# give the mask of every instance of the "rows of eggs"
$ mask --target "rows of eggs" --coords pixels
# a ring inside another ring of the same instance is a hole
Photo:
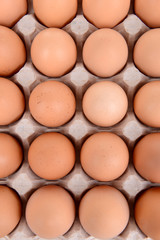
[[[127,61],[128,55],[128,49],[125,39],[117,32],[111,29],[126,17],[131,1],[101,1],[103,2],[83,0],[83,11],[86,18],[97,27],[102,29],[96,31],[89,36],[83,47],[83,62],[87,69],[96,76],[106,78],[114,75],[123,69]],[[58,1],[57,7],[52,8],[51,1],[38,1],[33,1],[35,13],[39,21],[50,28],[41,31],[32,42],[31,51],[32,62],[40,72],[49,77],[60,77],[72,69],[76,62],[77,52],[75,43],[69,34],[58,28],[62,27],[75,17],[77,9],[77,1],[72,1],[69,6],[67,1]],[[0,14],[0,68],[1,112],[0,125],[7,125],[19,119],[25,110],[25,101],[21,90],[12,82],[4,77],[12,75],[22,67],[26,60],[26,53],[24,44],[17,34],[7,27],[12,27],[27,11],[27,1],[17,1],[16,7],[19,11],[14,13],[12,2],[6,6],[6,1],[1,1]],[[106,186],[100,186],[92,189],[82,198],[79,210],[79,216],[81,224],[88,233],[99,238],[111,238],[121,233],[127,225],[129,217],[129,212],[127,201],[119,191],[112,187]],[[75,216],[75,210],[74,201],[68,193],[60,187],[51,185],[38,189],[29,199],[26,210],[26,220],[32,231],[39,236],[47,238],[53,238],[63,234],[72,226]],[[86,174],[99,181],[111,181],[123,174],[127,167],[129,158],[128,149],[123,140],[115,134],[104,132],[92,135],[83,145],[81,152],[81,164]],[[75,162],[75,150],[70,140],[60,133],[46,133],[35,139],[31,145],[28,154],[28,160],[31,168],[39,177],[51,180],[62,178],[71,171]],[[76,103],[74,95],[68,86],[57,81],[47,81],[40,84],[32,91],[29,101],[30,112],[35,120],[46,127],[56,127],[64,124],[72,118],[75,112]],[[121,121],[127,112],[128,102],[125,92],[117,83],[102,81],[92,85],[85,93],[82,102],[83,111],[87,119],[96,126],[107,127],[112,126]],[[160,133],[153,133],[144,137],[136,146],[133,153],[134,165],[139,174],[146,179],[156,183],[160,182],[158,162]],[[159,49],[160,29],[153,29],[141,36],[134,48],[133,57],[135,65],[145,74],[152,77],[160,77],[159,58]],[[137,223],[143,232],[154,239],[159,239],[159,217],[158,204],[160,197],[160,188],[152,188],[143,193],[137,202],[135,208],[135,215]],[[152,81],[141,88],[137,93],[134,100],[134,110],[136,115],[142,123],[152,127],[160,127],[159,114],[160,81]],[[20,202],[16,192],[2,185],[0,189],[2,204],[2,220],[1,231],[2,237],[12,231],[19,221],[21,214]],[[23,153],[18,141],[9,135],[0,133],[2,163],[0,177],[4,178],[16,171],[21,166]],[[150,27],[160,27],[158,2],[136,0],[135,5],[135,13]],[[62,10],[60,19],[57,8]],[[13,222],[7,220],[13,214]],[[12,9],[12,14],[8,14],[8,8]],[[150,209],[150,220],[146,209]],[[112,209],[109,217],[108,210]],[[96,215],[96,222],[92,221]],[[98,208],[102,206],[103,212]],[[56,9],[54,15],[52,9]],[[105,14],[108,8],[109,13]],[[5,203],[8,209],[4,208]],[[63,146],[63,151],[59,146]],[[53,225],[49,226],[51,221]],[[55,157],[51,159],[51,155]]]

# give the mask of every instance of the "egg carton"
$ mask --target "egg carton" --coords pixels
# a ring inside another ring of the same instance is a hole
[[[133,99],[136,92],[141,86],[148,82],[153,80],[141,73],[135,66],[132,59],[132,49],[137,39],[145,32],[149,29],[134,13],[132,0],[128,17],[121,23],[114,28],[123,35],[127,42],[129,47],[129,56],[127,64],[121,72],[110,78],[100,78],[93,75],[84,67],[82,59],[82,48],[85,41],[89,35],[97,29],[84,18],[82,11],[82,2],[79,0],[79,4],[77,16],[67,25],[63,29],[71,35],[76,43],[78,51],[77,63],[71,72],[59,78],[52,78],[68,85],[75,94],[77,103],[76,112],[73,118],[66,124],[60,127],[54,128],[47,128],[37,123],[31,116],[29,111],[28,102],[29,96],[34,87],[41,82],[51,79],[43,75],[35,69],[31,62],[30,49],[32,41],[36,35],[46,27],[39,23],[34,14],[32,4],[32,0],[28,0],[28,14],[23,17],[12,29],[22,38],[26,46],[27,52],[27,61],[24,66],[17,74],[13,75],[10,79],[18,85],[24,93],[26,101],[26,110],[20,120],[6,127],[0,127],[0,132],[4,132],[9,133],[16,137],[22,143],[24,150],[24,160],[22,165],[18,171],[7,178],[0,180],[0,184],[4,184],[16,190],[21,198],[23,206],[23,211],[21,221],[14,231],[9,235],[0,240],[42,240],[42,238],[34,235],[29,228],[25,220],[25,208],[27,201],[32,193],[38,188],[47,184],[57,184],[68,190],[72,195],[75,200],[77,211],[76,219],[70,230],[63,236],[55,240],[94,240],[95,238],[87,234],[82,228],[78,219],[78,208],[79,202],[82,196],[87,190],[96,185],[112,185],[121,191],[127,198],[130,208],[130,220],[125,230],[117,237],[113,240],[140,240],[147,239],[139,229],[136,224],[134,218],[134,206],[135,198],[139,192],[149,187],[159,185],[150,183],[139,176],[135,170],[132,163],[132,154],[135,143],[144,135],[151,132],[159,132],[159,129],[147,127],[137,120],[134,114],[133,107]],[[123,175],[114,181],[110,182],[99,182],[92,179],[84,173],[81,167],[79,157],[82,144],[91,134],[102,131],[107,131],[115,133],[121,137],[127,143],[130,153],[130,160],[128,168]],[[27,155],[28,149],[32,141],[38,136],[44,132],[60,132],[67,136],[75,146],[76,152],[76,163],[74,169],[65,177],[56,181],[48,181],[40,178],[33,173],[29,167],[27,159]],[[82,97],[88,87],[94,83],[103,80],[117,82],[125,91],[128,97],[129,103],[129,107],[125,118],[119,123],[112,127],[104,128],[96,126],[89,122],[82,113]]]

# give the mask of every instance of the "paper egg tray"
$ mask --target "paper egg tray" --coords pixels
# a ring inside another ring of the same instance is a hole
[[[60,78],[55,79],[68,85],[73,91],[76,97],[77,103],[76,113],[70,122],[60,127],[54,128],[48,128],[40,125],[32,118],[29,111],[28,102],[29,96],[34,87],[41,82],[48,80],[49,78],[39,73],[32,64],[30,54],[30,48],[32,41],[38,32],[46,28],[36,20],[33,11],[31,0],[28,3],[28,13],[14,26],[13,30],[22,38],[25,43],[27,51],[27,61],[23,68],[18,73],[10,78],[17,83],[24,93],[26,100],[26,111],[20,120],[13,124],[5,127],[0,127],[0,132],[7,132],[13,135],[22,143],[24,150],[24,160],[19,170],[14,174],[4,179],[0,179],[0,184],[4,184],[10,186],[18,192],[21,198],[23,207],[23,212],[21,220],[18,226],[10,235],[3,238],[1,240],[7,239],[16,240],[33,240],[42,239],[33,234],[25,222],[25,209],[26,203],[30,195],[38,188],[46,184],[57,184],[67,189],[72,195],[75,200],[77,211],[76,219],[71,229],[63,236],[56,239],[82,240],[89,239],[87,240],[96,239],[88,235],[82,228],[78,219],[78,208],[79,202],[83,194],[90,188],[96,185],[101,185],[105,184],[114,186],[122,192],[127,198],[130,208],[130,219],[127,227],[120,236],[114,238],[117,240],[138,240],[145,239],[145,237],[138,228],[135,222],[133,208],[136,195],[142,190],[154,185],[140,177],[136,172],[132,163],[132,156],[133,148],[138,139],[147,133],[160,131],[157,129],[148,127],[140,123],[133,113],[133,98],[137,90],[145,83],[153,80],[138,71],[134,65],[132,58],[132,53],[133,47],[137,39],[148,29],[133,12],[133,0],[132,2],[128,17],[120,24],[114,28],[123,35],[127,42],[129,47],[129,56],[127,64],[121,72],[111,78],[104,79],[96,77],[87,71],[83,65],[82,58],[82,47],[86,38],[97,29],[85,19],[82,13],[81,0],[79,2],[78,14],[74,20],[64,28],[74,39],[77,45],[78,53],[77,63],[71,72]],[[87,137],[96,132],[107,131],[115,133],[122,137],[128,146],[130,153],[130,162],[127,171],[121,177],[114,181],[110,182],[99,182],[92,179],[85,174],[81,168],[79,158],[81,146]],[[76,151],[76,163],[74,168],[71,173],[62,179],[55,181],[47,181],[36,176],[29,167],[27,159],[27,154],[30,143],[39,135],[45,132],[50,132],[52,131],[61,132],[67,136],[74,144]],[[121,122],[110,128],[101,128],[90,123],[84,116],[82,112],[82,97],[87,88],[95,82],[104,80],[113,81],[119,84],[125,91],[128,97],[129,103],[128,111],[125,117]]]

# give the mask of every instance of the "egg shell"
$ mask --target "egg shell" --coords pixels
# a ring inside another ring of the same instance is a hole
[[[100,126],[106,127],[115,125],[117,123],[122,120],[125,115],[127,111],[128,106],[128,102],[126,94],[122,88],[117,84],[113,82],[107,81],[103,81],[95,83],[88,88],[83,97],[82,103],[83,111],[88,120],[97,125]]]
[[[85,141],[81,149],[80,157],[81,163],[82,166],[85,172],[91,177],[99,181],[112,181],[122,175],[126,169],[128,165],[129,159],[129,154],[128,149],[125,143],[120,137],[115,134],[107,132],[100,132],[92,135]]]
[[[2,25],[8,27],[13,27],[27,12],[27,0],[1,0],[0,3],[0,25]]]
[[[42,178],[44,178],[50,180],[55,180],[63,177],[69,173],[73,167],[75,163],[75,150],[70,140],[62,134],[53,132],[48,132],[50,133],[45,133],[37,137],[32,143],[29,149],[28,156],[28,158],[29,164],[31,168],[36,174]]]
[[[159,240],[160,232],[160,203],[159,205],[160,199],[160,187],[154,187],[145,191],[140,195],[135,204],[135,216],[136,222],[141,230],[146,236],[151,238],[154,240]]]
[[[134,101],[134,110],[136,115],[141,122],[149,126],[154,127],[160,127],[160,81],[156,80],[158,81],[152,81],[142,86],[138,91],[135,96]]]
[[[20,70],[24,64],[26,60],[26,50],[24,44],[18,35],[12,30],[6,27],[2,26],[0,26],[0,71],[0,76],[7,77],[5,76],[10,76],[14,74]]]
[[[112,29],[104,28],[105,29],[100,29],[92,33],[87,39],[84,44],[83,49],[82,56],[83,54],[83,61],[87,69],[93,74],[100,77],[110,77],[116,74],[120,71],[122,70],[126,63],[128,58],[128,47],[126,42],[122,35],[118,32]]]
[[[116,26],[118,24],[127,16],[130,6],[130,0],[120,0],[122,1],[116,0],[100,0],[102,1],[96,0],[82,0],[82,4],[83,12],[84,15],[87,19],[89,21],[97,27],[100,28],[112,28]]]
[[[36,16],[40,22],[48,27],[53,27],[62,28],[74,18],[77,12],[78,5],[78,1],[76,0],[55,0],[57,1],[49,0],[33,0],[33,5],[34,11]]]
[[[50,77],[59,77],[67,73],[72,69],[76,62],[77,56],[77,50],[76,45],[73,39],[68,33],[63,30],[56,28],[49,28],[44,30],[37,34],[32,43],[31,48],[31,55],[32,61],[35,67],[43,74]]]
[[[160,183],[160,158],[159,160],[160,152],[160,133],[150,133],[142,138],[136,145],[134,149],[133,156],[133,162],[135,167],[137,171],[141,176],[149,181],[156,183]]]
[[[6,186],[2,185],[0,185],[0,220],[1,218],[0,225],[0,238],[2,238],[4,237],[13,231],[19,222],[21,217],[21,202],[17,193],[10,188]]]
[[[73,93],[69,87],[63,83],[56,81],[51,80],[42,83],[36,86],[33,90],[30,96],[29,101],[29,105],[30,111],[35,120],[39,122],[41,124],[50,127],[56,127],[64,124],[70,120],[73,116],[75,112],[76,106],[76,101]]]
[[[153,29],[146,32],[139,38],[135,45],[133,52],[133,59],[136,66],[142,73],[151,77],[160,77],[160,47],[159,43],[160,39],[160,29],[156,28],[158,29]]]
[[[25,109],[25,99],[23,94],[17,85],[13,82],[5,78],[0,78],[0,125],[7,125],[12,123],[18,120],[22,115]]]
[[[152,28],[156,28],[160,27],[160,4],[159,0],[140,0],[135,0],[134,2],[134,6],[135,14],[147,25]]]
[[[79,210],[79,215],[80,221],[84,229],[92,236],[99,239],[109,239],[118,236],[125,228],[128,222],[129,218],[129,209],[128,204],[125,198],[120,191],[112,187],[103,185],[105,186],[97,186],[88,191],[81,200]]]
[[[26,219],[29,226],[33,232],[42,238],[51,239],[58,237],[64,234],[69,230],[73,223],[75,218],[75,206],[74,201],[70,195],[66,190],[61,187],[54,185],[47,185],[49,186],[44,186],[35,191],[31,196],[27,204],[26,209]]]
[[[7,177],[15,172],[20,166],[22,162],[23,158],[23,151],[21,146],[17,140],[15,138],[8,134],[2,133],[0,133],[0,178],[4,178]]]

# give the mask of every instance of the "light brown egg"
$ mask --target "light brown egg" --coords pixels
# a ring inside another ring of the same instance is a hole
[[[21,19],[27,12],[27,0],[0,0],[0,25],[6,26],[7,27],[11,27]]]
[[[152,28],[156,28],[160,27],[160,1],[158,0],[153,0],[135,0],[134,3],[134,9],[137,16],[147,25]]]
[[[120,0],[122,1],[116,0],[100,0],[102,1],[96,0],[83,0],[82,3],[83,11],[84,15],[87,19],[89,21],[97,27],[100,28],[112,28],[118,24],[125,18],[128,13],[130,6],[130,0]]]
[[[76,101],[73,93],[69,87],[63,83],[56,81],[51,80],[42,83],[36,86],[33,90],[30,96],[29,101],[29,105],[30,111],[34,119],[40,123],[41,124],[50,127],[56,127],[64,124],[70,120],[74,114],[75,113],[76,105]]]
[[[22,115],[24,111],[25,107],[25,101],[23,93],[21,91],[17,85],[13,82],[9,80],[4,78],[0,78],[0,125],[7,125],[12,123],[18,120]]]
[[[48,27],[55,27],[59,28],[63,27],[72,20],[75,16],[77,12],[78,4],[77,0],[55,0],[57,1],[49,0],[33,0],[33,5],[34,11],[36,16],[40,22]]]
[[[140,71],[149,76],[154,77],[160,77],[160,43],[159,45],[160,39],[160,29],[152,29],[142,35],[138,40],[135,45],[133,53],[133,57],[135,64]]]
[[[67,73],[72,69],[76,62],[77,56],[77,50],[75,42],[69,34],[63,30],[55,28],[49,28],[40,32],[34,39],[31,46],[31,55],[32,61],[36,68],[42,73],[47,76],[52,77],[59,77]]]
[[[13,173],[18,169],[22,162],[23,158],[23,152],[21,147],[19,143],[15,138],[10,135],[4,133],[0,133],[0,178],[4,178],[7,177]]]
[[[133,159],[134,165],[138,173],[144,178],[152,182],[159,183],[160,183],[160,157],[159,159],[160,153],[160,133],[151,133],[142,138],[136,145],[134,149],[133,155]]]
[[[49,185],[40,188],[33,193],[28,201],[26,208],[26,219],[28,224],[30,228],[34,233],[42,238],[51,239],[56,238],[64,234],[69,230],[73,223],[75,218],[75,205],[73,199],[67,191],[61,187],[54,185]]]
[[[120,137],[115,134],[107,132],[102,132],[91,135],[86,141],[85,141],[82,147],[80,155],[81,164],[85,172],[91,177],[99,181],[111,181],[121,176],[127,168],[129,159],[129,154],[128,149],[125,143]]]
[[[89,87],[85,93],[83,99],[82,103],[83,111],[88,120],[97,125],[100,126],[106,127],[114,125],[123,119],[127,111],[128,105],[128,100],[125,91],[117,84],[113,82],[109,81],[102,81],[94,84]]]
[[[155,188],[151,188],[142,193],[136,202],[135,207],[135,219],[137,223],[137,224],[143,233],[148,237],[153,239],[154,240],[159,240],[160,234],[160,187],[153,187]]]
[[[136,115],[141,122],[149,126],[154,127],[160,127],[160,81],[154,81],[150,82],[141,87],[136,94],[134,100],[134,110]]]
[[[6,186],[0,185],[0,225],[0,238],[2,238],[9,234],[11,232],[12,232],[19,222],[21,217],[21,202],[18,195],[17,196],[16,192]]]
[[[29,149],[28,156],[28,158],[29,164],[31,168],[39,177],[44,178],[48,180],[55,180],[63,177],[69,173],[73,167],[75,163],[75,150],[72,143],[71,142],[68,138],[61,134],[59,133],[51,132],[49,133],[45,133],[36,138],[32,143]]]
[[[19,71],[19,70],[24,64],[26,60],[26,52],[24,44],[18,35],[12,30],[6,27],[2,26],[0,26],[0,70],[0,76],[9,76]]]
[[[128,222],[129,218],[129,207],[127,202],[125,198],[121,192],[114,188],[109,186],[98,186],[93,188],[86,193],[80,202],[79,213],[80,222],[87,233],[96,238],[101,239],[109,239],[118,236],[125,228]]]
[[[90,72],[100,77],[110,77],[118,73],[125,65],[127,61],[128,55],[128,48],[127,44],[125,40],[121,34],[114,30],[105,28],[106,29],[100,29],[92,33],[87,39],[84,44],[83,49],[83,60],[85,65]]]

